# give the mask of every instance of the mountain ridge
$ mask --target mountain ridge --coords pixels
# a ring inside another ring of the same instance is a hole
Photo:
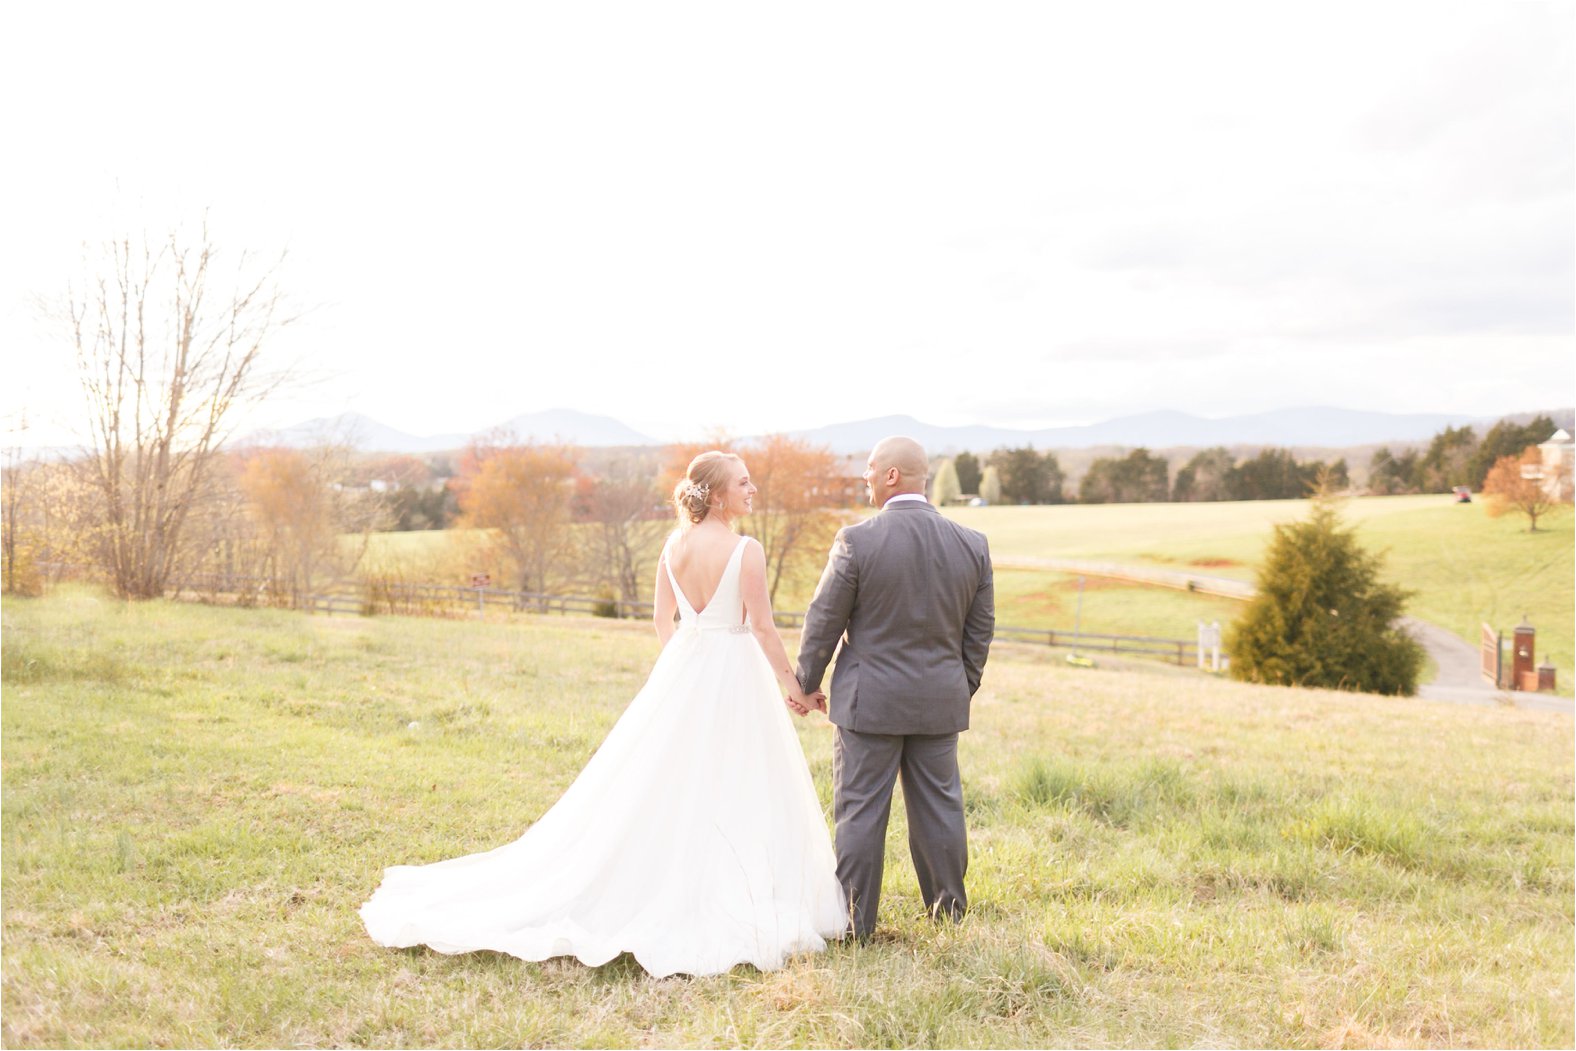
[[[882,437],[900,432],[916,438],[933,454],[945,455],[965,450],[984,452],[1000,447],[1030,445],[1042,449],[1071,449],[1101,446],[1163,448],[1257,445],[1341,448],[1364,445],[1426,441],[1447,426],[1471,426],[1480,431],[1502,419],[1525,421],[1543,413],[1568,430],[1576,420],[1576,409],[1548,409],[1486,416],[1446,413],[1387,413],[1329,407],[1301,407],[1216,418],[1201,417],[1178,410],[1156,410],[1112,418],[1098,423],[1054,428],[1025,429],[977,425],[951,426],[930,424],[909,415],[895,414],[786,432],[792,437],[829,446],[839,453],[861,453]],[[611,417],[559,408],[516,416],[502,423],[467,434],[414,435],[353,411],[306,421],[288,428],[252,432],[240,444],[302,446],[333,440],[364,451],[419,453],[452,450],[493,433],[508,433],[521,440],[557,441],[598,448],[666,445]]]

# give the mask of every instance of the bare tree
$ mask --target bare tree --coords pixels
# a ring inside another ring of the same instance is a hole
[[[612,587],[621,602],[639,602],[641,583],[646,579],[648,562],[654,560],[662,537],[673,527],[673,515],[658,492],[652,471],[633,457],[612,461],[595,477],[585,476],[580,479],[576,502],[578,515],[591,526],[588,541],[588,562],[604,584]]]
[[[85,260],[84,279],[67,293],[66,312],[88,406],[90,442],[88,465],[102,505],[102,556],[117,594],[143,599],[163,595],[182,557],[182,536],[222,443],[234,425],[237,409],[264,396],[279,381],[260,368],[265,339],[291,319],[283,316],[276,274],[280,260],[261,266],[249,252],[239,252],[232,267],[224,268],[205,221],[194,238],[178,230],[157,244],[145,236],[115,240]]]
[[[34,563],[37,541],[38,525],[36,521],[41,474],[37,456],[23,445],[29,428],[24,411],[15,428],[7,427],[8,439],[0,466],[0,566],[3,570],[3,590],[8,594],[38,594],[40,584]]]

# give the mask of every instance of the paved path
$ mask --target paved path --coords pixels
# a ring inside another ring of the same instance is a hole
[[[1456,703],[1489,706],[1511,705],[1531,709],[1576,712],[1576,701],[1554,695],[1501,690],[1488,685],[1481,676],[1479,650],[1442,627],[1410,616],[1402,620],[1409,632],[1422,644],[1437,667],[1435,679],[1419,688],[1420,698]],[[1033,569],[1090,575],[1163,586],[1241,600],[1252,599],[1256,588],[1250,582],[1186,571],[1091,560],[1048,558],[1016,558],[996,561],[997,567]]]
[[[1410,634],[1424,646],[1437,668],[1435,678],[1427,685],[1457,689],[1488,690],[1495,693],[1481,674],[1481,651],[1449,631],[1437,625],[1411,617],[1404,617],[1403,622]]]

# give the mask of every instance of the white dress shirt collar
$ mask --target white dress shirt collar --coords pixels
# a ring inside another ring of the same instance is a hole
[[[913,501],[923,503],[928,503],[927,499],[923,494],[917,493],[902,493],[889,498],[883,506],[883,509],[887,506],[903,501]]]

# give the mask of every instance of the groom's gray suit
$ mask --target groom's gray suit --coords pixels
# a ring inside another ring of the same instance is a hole
[[[967,856],[961,781],[956,760],[958,733],[968,727],[970,700],[979,686],[994,628],[993,576],[986,536],[952,522],[922,499],[890,499],[879,515],[840,530],[804,622],[797,673],[805,692],[817,691],[835,650],[836,664],[829,691],[829,718],[837,726],[834,750],[834,809],[837,874],[849,899],[853,934],[866,939],[874,928],[882,883],[885,837],[894,780],[901,774],[908,818],[910,846],[924,901],[933,914],[960,917],[966,907],[964,884]]]

